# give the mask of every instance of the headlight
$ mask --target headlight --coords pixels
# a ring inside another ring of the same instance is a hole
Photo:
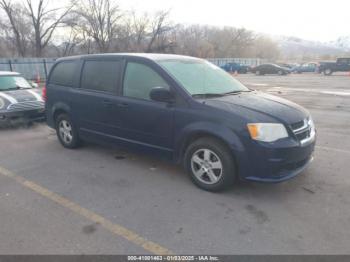
[[[279,139],[288,137],[288,133],[286,129],[283,124],[275,123],[251,123],[247,125],[251,138],[255,140],[266,142],[273,142]]]
[[[308,120],[308,125],[312,128],[314,129],[315,127],[312,117],[310,116]]]
[[[308,120],[308,124],[311,129],[310,130],[310,137],[311,137],[315,136],[316,132],[316,130],[315,125],[311,116],[310,116]]]
[[[0,109],[3,109],[5,106],[5,102],[1,97],[0,99]]]

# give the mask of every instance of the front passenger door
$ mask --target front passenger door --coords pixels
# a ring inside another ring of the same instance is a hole
[[[169,84],[161,75],[157,69],[141,62],[133,62],[129,61],[126,66],[124,74],[124,78],[121,93],[119,99],[119,103],[124,106],[119,108],[117,116],[119,120],[120,126],[118,132],[118,136],[128,140],[132,143],[142,145],[147,147],[160,149],[167,152],[171,152],[173,147],[173,132],[174,110],[174,105],[162,102],[151,101],[150,94],[151,89],[155,87],[161,87],[170,88]]]

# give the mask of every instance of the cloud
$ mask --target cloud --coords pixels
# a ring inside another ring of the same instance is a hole
[[[330,2],[323,0],[294,0],[290,1],[280,0],[252,0],[248,1],[226,0],[205,1],[191,0],[173,0],[169,1],[159,0],[118,0],[122,7],[134,9],[141,12],[153,12],[160,9],[172,9],[172,17],[175,22],[209,24],[222,26],[226,25],[230,26],[243,27],[253,30],[270,34],[279,35],[292,35],[311,40],[328,41],[336,40],[338,37],[349,34],[348,21],[350,6],[350,1],[344,0],[334,0]]]

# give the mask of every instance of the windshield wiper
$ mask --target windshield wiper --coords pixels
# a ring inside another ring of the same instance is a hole
[[[192,97],[197,98],[195,97],[199,98],[203,98],[218,97],[222,96],[225,94],[217,93],[204,93],[202,94],[193,94]]]
[[[237,90],[235,91],[228,92],[226,93],[221,94],[223,95],[230,95],[239,94],[245,92],[251,92],[251,90]]]
[[[26,87],[16,86],[14,87],[9,88],[5,89],[1,89],[4,91],[8,91],[11,90],[9,91],[13,90],[28,89],[30,89],[30,87]]]
[[[232,91],[224,93],[207,93],[197,94],[193,94],[192,97],[197,98],[195,97],[202,98],[219,97],[223,96],[239,94],[243,92],[250,92],[253,90],[235,90],[237,91]]]
[[[12,87],[10,88],[2,89],[2,91],[8,91],[21,89],[18,87]]]

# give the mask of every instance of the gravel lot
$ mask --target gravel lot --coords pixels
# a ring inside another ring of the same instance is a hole
[[[242,75],[236,77],[249,87],[285,97],[306,107],[313,115],[318,131],[318,139],[314,162],[304,173],[294,179],[281,184],[261,184],[241,182],[228,191],[217,194],[202,191],[194,186],[181,168],[151,157],[89,144],[78,150],[67,150],[60,146],[53,131],[43,124],[37,124],[32,127],[0,130],[0,254],[149,254],[161,247],[166,251],[181,254],[350,254],[350,76],[342,75],[328,77],[311,74],[284,76],[264,76]]]

